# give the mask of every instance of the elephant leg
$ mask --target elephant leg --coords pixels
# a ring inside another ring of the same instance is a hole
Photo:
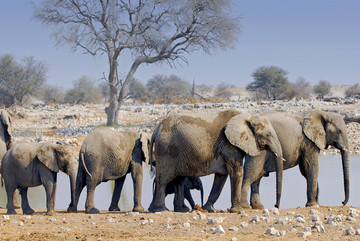
[[[241,190],[243,178],[243,167],[241,162],[233,160],[231,163],[227,164],[227,169],[230,177],[231,193],[231,203],[232,205],[230,209],[230,212],[234,213],[238,212],[242,210],[241,203]]]
[[[133,162],[130,163],[130,164],[132,180],[133,180],[134,196],[134,204],[133,211],[138,212],[144,212],[145,210],[142,205],[141,203],[142,195],[143,172],[143,168],[141,163]]]
[[[180,176],[175,178],[175,183],[176,187],[175,189],[174,206],[174,211],[177,212],[188,212],[189,210],[189,209],[184,203],[184,198],[185,200],[184,193],[184,189],[185,177],[180,177]]]
[[[111,211],[120,211],[118,204],[120,197],[124,182],[126,178],[126,175],[123,175],[125,176],[119,178],[115,180],[115,184],[113,192],[112,200],[110,206],[108,210]]]
[[[7,195],[7,201],[8,199],[7,206],[7,214],[16,214],[14,203],[14,194],[16,189],[13,187],[5,183],[5,187]]]
[[[318,200],[318,194],[319,190],[318,185],[318,180],[319,166],[317,152],[313,157],[309,158],[310,160],[311,161],[306,161],[306,160],[299,164],[299,166],[301,173],[305,178],[307,182],[307,201],[306,206],[312,206],[319,205]]]
[[[52,176],[48,178],[46,177],[42,178],[42,183],[45,189],[46,195],[47,213],[45,214],[49,215],[53,215],[55,212],[54,213],[55,205],[55,201],[57,182],[57,174],[55,173],[50,173],[48,174]]]
[[[259,191],[261,178],[252,183],[251,188],[251,195],[250,199],[251,207],[254,209],[264,209],[264,207],[261,202],[260,197]]]
[[[84,171],[79,170],[77,176],[76,182],[75,195],[74,200],[71,200],[71,202],[67,210],[67,212],[72,213],[76,213],[77,211],[78,202],[82,191],[86,184],[86,175],[85,177]]]
[[[202,207],[203,209],[208,211],[209,212],[215,212],[215,210],[213,206],[219,197],[227,178],[227,175],[215,174],[214,176],[214,180],[212,188],[207,201],[205,205]]]
[[[28,200],[27,194],[28,190],[27,186],[26,188],[19,188],[19,190],[21,197],[21,205],[23,212],[23,214],[33,214],[34,212],[34,211],[30,206]]]
[[[95,207],[95,203],[94,199],[95,189],[98,183],[96,179],[95,181],[93,176],[91,180],[87,179],[87,194],[85,206],[85,212],[88,213],[95,214],[99,213],[99,210]]]
[[[184,188],[184,196],[186,200],[188,200],[189,203],[192,209],[196,208],[195,207],[195,203],[192,197],[190,189],[185,185]]]
[[[153,200],[149,208],[149,211],[152,212],[157,212],[166,211],[168,210],[165,205],[166,188],[167,184],[171,181],[171,177],[169,177],[166,179],[159,177],[161,176],[157,174],[155,181],[155,191],[153,196]]]

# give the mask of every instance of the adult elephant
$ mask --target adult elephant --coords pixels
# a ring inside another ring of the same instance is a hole
[[[8,199],[7,212],[9,214],[16,214],[13,200],[14,190],[19,189],[22,200],[21,205],[24,214],[31,214],[35,211],[30,207],[27,196],[28,187],[32,187],[42,185],[44,186],[46,193],[47,214],[50,215],[54,214],[56,186],[57,180],[57,174],[60,170],[69,175],[71,187],[71,195],[73,198],[74,192],[75,182],[78,165],[78,161],[76,160],[76,156],[72,151],[70,147],[64,145],[49,143],[45,143],[41,144],[37,143],[23,143],[15,143],[3,157],[2,162],[1,174],[4,181]]]
[[[214,145],[219,137],[220,133],[228,122],[240,113],[232,110],[227,110],[219,113],[213,120],[195,117],[178,115],[170,115],[161,122],[155,131],[152,137],[151,151],[153,150],[152,146],[155,144],[154,150],[156,162],[156,188],[154,198],[148,210],[152,212],[167,210],[165,203],[165,191],[167,183],[177,177],[192,176],[202,176],[215,173],[215,177],[213,187],[207,202],[204,207],[209,211],[213,211],[211,208],[222,190],[222,186],[229,173],[231,180],[231,202],[232,206],[230,211],[235,212],[241,210],[240,203],[240,195],[243,169],[242,164],[242,158],[245,153],[255,154],[261,150],[258,148],[268,145],[274,153],[281,156],[281,150],[274,147],[274,132],[269,124],[257,117],[248,115],[248,122],[246,122],[250,130],[248,133],[243,132],[238,134],[245,136],[244,140],[248,142],[253,141],[252,145],[243,145],[244,150],[237,157],[230,159],[224,159],[222,156],[214,157]],[[184,177],[177,180],[177,191],[175,195],[174,207],[174,211],[189,211],[184,205],[183,188]],[[252,134],[253,138],[245,137],[246,134]],[[268,143],[259,140],[272,140]],[[267,133],[264,138],[261,133]]]
[[[195,207],[195,203],[191,194],[191,190],[195,189],[200,191],[201,197],[201,206],[203,206],[203,194],[204,194],[202,182],[200,178],[198,177],[185,177],[184,186],[184,197],[189,203],[192,209],[196,208]],[[176,193],[177,189],[176,185],[177,179],[176,177],[175,179],[168,183],[166,187],[166,191],[165,196]],[[155,181],[154,179],[153,188],[154,186],[153,194],[155,194]]]
[[[307,185],[307,201],[306,206],[311,206],[318,205],[319,191],[318,181],[319,165],[319,157],[320,151],[331,145],[340,150],[342,156],[343,172],[345,195],[344,206],[348,202],[349,196],[349,145],[346,127],[343,117],[339,114],[317,110],[307,111],[302,117],[291,117],[281,113],[270,113],[266,115],[276,132],[281,144],[285,161],[283,168],[286,169],[299,165],[301,173],[306,179]],[[260,200],[259,189],[261,178],[266,175],[275,170],[274,157],[267,152],[263,151],[259,156],[247,158],[244,167],[244,178],[242,187],[241,206],[245,208],[250,208],[247,198],[248,190],[251,184],[251,194],[250,203],[253,209],[264,209]]]
[[[142,162],[149,162],[149,157],[148,150],[151,136],[148,132],[140,134],[133,131],[115,131],[108,128],[98,128],[89,134],[85,139],[82,145],[79,155],[79,167],[77,177],[75,197],[69,205],[68,212],[77,212],[77,207],[80,194],[84,187],[87,186],[87,194],[85,208],[87,213],[99,213],[99,210],[95,207],[94,196],[95,189],[98,184],[111,180],[115,180],[115,185],[109,211],[119,211],[118,203],[122,189],[127,173],[131,173],[134,186],[134,204],[133,211],[144,211],[141,202],[143,173],[142,166]]]

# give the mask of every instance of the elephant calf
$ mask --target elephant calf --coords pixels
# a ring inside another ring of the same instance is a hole
[[[29,205],[27,195],[28,187],[43,185],[46,192],[47,214],[50,215],[54,213],[55,197],[57,178],[57,174],[60,170],[69,175],[70,179],[72,194],[73,196],[75,184],[74,186],[78,165],[78,162],[75,155],[71,151],[70,147],[58,144],[46,143],[41,144],[37,143],[15,143],[5,154],[2,160],[1,174],[4,181],[8,199],[7,212],[9,214],[16,214],[13,200],[14,190],[19,189],[22,199],[21,206],[24,214],[31,214],[35,212]]]
[[[108,211],[119,211],[118,203],[122,189],[127,173],[131,173],[134,186],[134,211],[144,211],[141,202],[142,183],[143,177],[142,162],[148,162],[149,158],[148,151],[151,134],[145,133],[141,134],[131,131],[121,131],[123,132],[114,131],[108,128],[98,128],[89,134],[83,142],[79,155],[79,168],[77,173],[75,198],[73,198],[67,212],[77,212],[77,206],[80,194],[84,187],[87,186],[87,195],[85,207],[87,213],[99,213],[99,210],[95,207],[94,198],[95,187],[102,182],[110,180],[115,180],[115,185],[111,204]]]
[[[199,190],[201,194],[201,206],[203,206],[203,186],[200,177],[185,177],[184,186],[184,197],[189,203],[192,209],[196,208],[195,207],[195,203],[192,197],[190,190],[193,189]],[[165,195],[174,194],[177,192],[176,181],[177,177],[175,179],[168,183],[166,187],[166,191]],[[154,179],[153,188],[154,186],[153,194],[155,194],[155,187],[156,183]],[[174,206],[176,205],[174,202]]]

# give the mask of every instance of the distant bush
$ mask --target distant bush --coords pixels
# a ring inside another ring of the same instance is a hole
[[[353,97],[360,98],[360,88],[359,84],[356,84],[352,86],[345,90],[345,96],[346,98]]]
[[[304,78],[300,76],[295,83],[290,83],[288,88],[282,95],[282,96],[284,99],[303,98],[308,98],[310,95],[312,91],[312,89],[310,85]]]
[[[317,96],[317,98],[322,99],[323,99],[326,95],[331,93],[331,86],[330,82],[329,82],[325,80],[320,80],[318,84],[319,85],[314,86],[313,90],[314,92]]]
[[[67,91],[66,91],[65,95],[64,100],[65,103],[78,104],[84,102],[100,103],[101,101],[101,90],[98,88],[94,87],[94,81],[90,80],[88,77],[84,76],[79,79],[74,81],[73,84],[74,88]]]

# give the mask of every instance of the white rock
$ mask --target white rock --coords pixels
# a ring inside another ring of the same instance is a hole
[[[279,230],[278,236],[286,236],[286,231],[284,230],[280,231]]]
[[[8,220],[9,220],[9,215],[2,215],[3,219]]]
[[[318,215],[319,214],[318,210],[314,209],[312,209],[309,211],[309,215]]]
[[[277,224],[282,225],[286,225],[287,222],[288,221],[282,218],[280,218],[274,223]]]
[[[185,222],[184,224],[183,222],[183,227],[186,228],[190,228],[190,223],[189,222]]]
[[[355,235],[356,234],[355,230],[351,227],[350,227],[346,229],[345,232],[346,235]]]
[[[116,223],[116,220],[112,219],[114,218],[109,218],[108,221],[110,223]]]
[[[200,213],[199,216],[200,220],[205,220],[207,218],[205,214],[204,213]]]
[[[246,222],[241,222],[240,225],[242,228],[248,227],[249,224]]]
[[[220,225],[218,225],[218,226],[215,230],[214,234],[225,234],[225,232],[224,228]]]
[[[234,237],[230,240],[232,241],[236,241],[239,240],[235,237]]]
[[[319,215],[316,214],[312,216],[312,221],[315,222],[320,221],[320,219]]]
[[[311,235],[312,234],[311,231],[301,231],[303,232],[299,232],[298,237],[306,237]]]
[[[356,235],[360,235],[360,229],[357,229],[356,231]]]
[[[346,220],[349,221],[355,222],[356,220],[356,218],[352,217],[346,217]]]
[[[235,226],[231,226],[230,228],[229,226],[229,231],[233,231],[237,232],[239,229]]]
[[[53,217],[49,217],[48,220],[52,222],[55,222],[57,220]]]
[[[168,229],[172,229],[170,225],[168,224],[167,224],[163,226],[163,228]]]
[[[223,222],[224,218],[222,217],[216,217],[214,218],[210,218],[208,219],[208,223],[206,224],[219,224]]]
[[[262,214],[267,215],[271,214],[270,213],[268,209],[264,209],[262,212]]]
[[[60,227],[60,228],[62,232],[67,232],[72,230],[69,228]]]
[[[252,222],[259,222],[260,221],[260,217],[258,216],[254,216],[251,221]]]
[[[298,223],[306,223],[305,219],[301,217],[297,217],[295,221]]]
[[[141,213],[137,212],[128,212],[124,215],[129,216],[137,216]]]
[[[268,229],[267,229],[265,234],[270,235],[274,235],[272,236],[278,235],[279,231],[277,230],[273,227],[272,227]]]
[[[24,226],[24,223],[21,221],[16,224],[19,226]]]
[[[320,233],[324,233],[325,232],[325,228],[322,223],[323,222],[316,222],[312,228],[312,230],[315,230]]]
[[[349,207],[348,212],[351,217],[355,217],[359,216],[359,210],[354,208],[350,208]]]

